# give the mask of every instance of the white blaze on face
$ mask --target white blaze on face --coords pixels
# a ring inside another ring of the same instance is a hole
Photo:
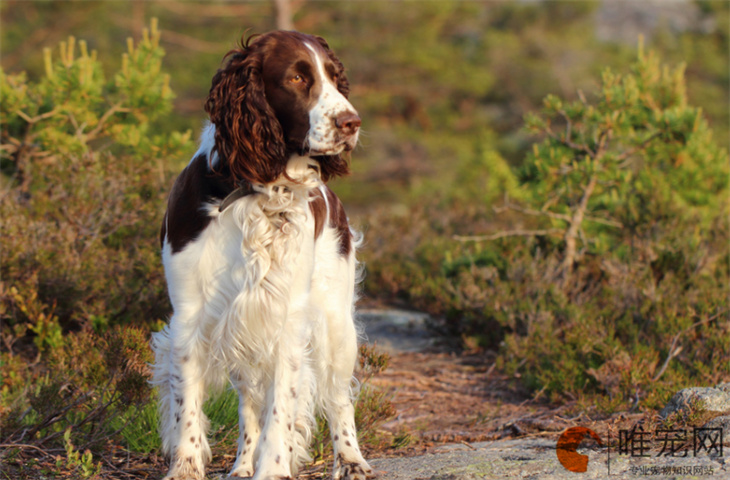
[[[324,61],[317,49],[307,43],[306,45],[312,53],[317,75],[321,89],[319,97],[316,103],[309,113],[310,127],[307,137],[307,141],[311,153],[335,155],[341,153],[345,148],[345,139],[351,147],[357,143],[358,131],[351,135],[341,135],[334,122],[338,115],[348,112],[356,113],[355,109],[344,96],[340,93],[332,80],[327,74],[324,67]]]

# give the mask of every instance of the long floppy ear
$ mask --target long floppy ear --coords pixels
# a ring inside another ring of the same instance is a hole
[[[318,36],[314,36],[320,45],[324,48],[328,55],[330,60],[334,63],[339,73],[337,85],[338,90],[345,98],[349,98],[350,88],[349,82],[345,73],[344,65],[330,48],[328,44],[324,38]]]
[[[240,48],[230,51],[226,56],[228,63],[215,74],[205,105],[205,109],[216,128],[214,151],[218,153],[221,163],[228,166],[235,182],[245,180],[253,184],[263,184],[272,182],[286,171],[286,150],[282,128],[265,97],[262,75],[262,42],[257,42],[249,46],[248,42]]]

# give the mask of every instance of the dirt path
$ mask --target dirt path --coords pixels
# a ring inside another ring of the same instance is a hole
[[[370,384],[390,393],[397,416],[382,427],[395,439],[409,435],[410,443],[404,448],[370,452],[371,464],[380,474],[379,478],[391,480],[463,480],[508,478],[562,480],[578,478],[558,461],[556,450],[558,436],[569,427],[588,427],[613,446],[613,453],[591,440],[581,442],[578,453],[589,457],[587,469],[580,478],[589,479],[611,478],[621,480],[646,475],[680,479],[700,477],[730,478],[730,465],[726,465],[723,457],[705,455],[691,458],[648,455],[645,459],[619,455],[615,452],[618,429],[629,429],[642,420],[647,428],[656,428],[655,415],[644,413],[617,413],[609,416],[601,414],[598,409],[575,402],[554,406],[541,399],[535,399],[521,387],[517,379],[507,377],[496,370],[493,354],[456,353],[436,346],[425,326],[426,320],[416,314],[392,312],[365,312],[366,329],[370,343],[381,345],[391,356],[390,367],[370,380]]]
[[[426,447],[434,444],[450,442],[473,442],[503,438],[539,431],[559,431],[565,428],[569,423],[546,405],[531,401],[529,397],[515,389],[505,377],[495,374],[493,360],[485,356],[432,352],[397,354],[391,357],[390,368],[371,380],[372,384],[391,393],[393,403],[398,413],[395,419],[385,424],[384,428],[394,433],[405,430]]]
[[[578,422],[590,428],[603,428],[590,418],[572,415],[570,406],[552,406],[540,400],[535,401],[515,380],[500,374],[495,367],[493,354],[456,353],[435,345],[432,336],[426,327],[427,317],[410,312],[388,311],[366,311],[363,316],[368,341],[391,355],[388,369],[370,380],[371,384],[390,393],[398,416],[382,427],[394,435],[404,432],[410,433],[413,447],[425,450],[438,444],[458,442],[474,442],[519,437],[527,435],[557,437],[557,433]]]

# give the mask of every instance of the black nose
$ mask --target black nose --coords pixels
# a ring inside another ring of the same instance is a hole
[[[335,119],[335,127],[343,133],[349,135],[356,133],[361,124],[361,119],[356,113],[352,112],[344,112],[337,115]]]

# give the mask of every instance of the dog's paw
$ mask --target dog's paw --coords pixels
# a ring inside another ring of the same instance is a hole
[[[161,480],[203,480],[205,476],[203,468],[201,465],[196,464],[194,457],[189,457],[184,459],[180,459],[173,463],[169,473]]]
[[[239,471],[232,472],[228,475],[227,479],[234,480],[251,479],[253,476],[253,472],[249,470],[241,470]]]
[[[251,479],[254,475],[254,468],[251,466],[240,466],[236,468],[229,473],[227,478],[232,480],[241,479]]]
[[[178,474],[169,474],[165,476],[162,480],[201,480],[204,478],[201,476],[192,476],[184,474]]]
[[[367,464],[351,463],[343,463],[338,469],[333,476],[334,480],[366,480],[374,477],[374,472]]]

